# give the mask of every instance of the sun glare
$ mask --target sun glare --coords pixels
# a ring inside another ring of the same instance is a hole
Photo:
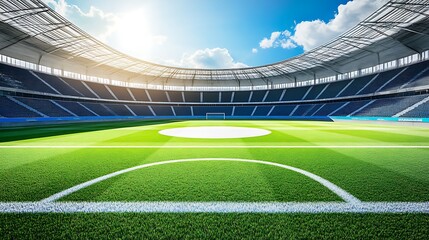
[[[121,50],[133,56],[145,59],[149,59],[152,57],[153,47],[162,44],[166,41],[166,37],[161,35],[157,35],[153,33],[154,23],[150,22],[150,17],[145,10],[139,9],[134,11],[128,12],[121,15],[117,22],[116,27],[118,46]]]

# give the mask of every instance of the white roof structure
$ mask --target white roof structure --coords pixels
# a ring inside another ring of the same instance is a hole
[[[228,81],[237,85],[246,84],[264,84],[269,82],[284,83],[342,74],[348,72],[372,66],[429,49],[429,0],[391,0],[360,23],[327,44],[318,47],[303,54],[280,62],[262,66],[236,69],[197,69],[181,68],[161,65],[134,58],[118,51],[99,41],[79,28],[38,0],[9,0],[0,2],[0,53],[39,64],[45,64],[62,69],[66,66],[76,65],[83,66],[85,74],[100,73],[111,78],[117,78],[135,81],[158,82],[162,84],[187,84],[214,85],[216,81],[223,82]]]

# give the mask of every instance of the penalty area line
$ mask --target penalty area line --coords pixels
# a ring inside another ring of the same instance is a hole
[[[0,202],[0,213],[122,213],[126,212],[133,213],[429,213],[429,202],[365,202],[355,203],[333,202],[305,202],[301,203],[293,202]]]
[[[2,145],[0,149],[158,149],[179,149],[183,148],[196,149],[247,149],[251,148],[270,149],[326,149],[330,148],[347,149],[429,149],[429,146],[419,145],[273,145],[269,146],[259,145],[181,145],[176,145],[172,146],[164,145],[157,146],[149,145],[16,145],[6,146]]]

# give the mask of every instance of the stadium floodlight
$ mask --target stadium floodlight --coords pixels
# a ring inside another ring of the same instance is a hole
[[[225,113],[206,113],[206,120],[225,120]]]

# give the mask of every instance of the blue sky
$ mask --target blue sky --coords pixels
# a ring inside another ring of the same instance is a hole
[[[163,64],[195,68],[222,68],[256,66],[280,61],[300,54],[334,38],[365,18],[383,4],[386,0],[218,0],[85,0],[43,0],[48,5],[87,32],[109,45],[123,52],[141,59]]]

